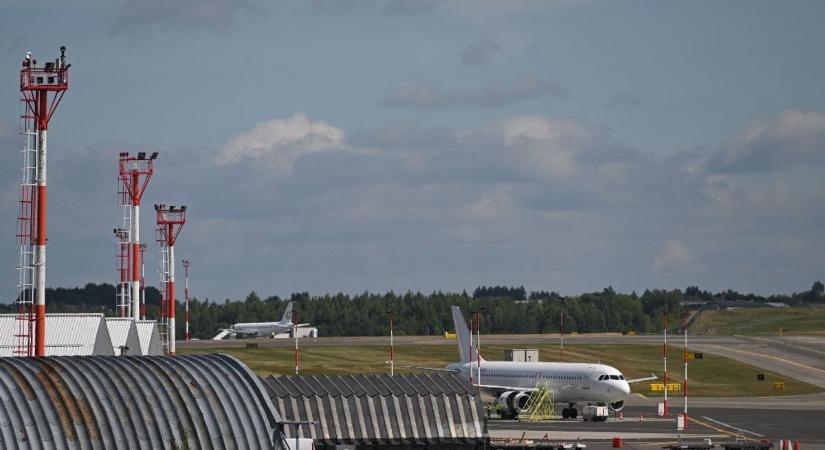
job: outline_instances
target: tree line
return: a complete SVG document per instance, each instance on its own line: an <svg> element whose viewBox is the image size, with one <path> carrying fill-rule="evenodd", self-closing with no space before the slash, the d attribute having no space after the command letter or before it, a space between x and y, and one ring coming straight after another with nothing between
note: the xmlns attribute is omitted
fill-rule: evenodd
<svg viewBox="0 0 825 450"><path fill-rule="evenodd" d="M287 302L294 301L298 321L311 323L324 336L376 336L389 334L389 317L393 317L395 335L438 335L454 329L450 307L454 305L461 306L464 313L480 310L481 332L489 334L558 333L563 319L565 332L652 332L660 330L666 311L671 324L678 324L681 317L680 303L684 300L710 300L717 299L798 304L825 303L825 287L817 280L810 290L786 295L761 296L753 294L743 294L730 290L715 294L692 286L684 290L647 290L640 295L615 292L610 286L598 292L567 296L548 291L525 291L524 287L484 286L474 289L473 294L440 292L425 294L418 292L394 293L330 294L315 296L305 293L295 293L285 300L273 295L262 299L253 291L244 300L216 302L194 298L190 302L191 323L190 330L194 338L208 339L234 323L280 320ZM47 295L49 312L96 312L115 317L115 286L90 283L81 288L48 288ZM158 318L160 291L147 286L147 302L149 319ZM182 338L184 309L180 300L176 306L178 338ZM16 311L15 304L0 305L0 312L11 313Z"/></svg>

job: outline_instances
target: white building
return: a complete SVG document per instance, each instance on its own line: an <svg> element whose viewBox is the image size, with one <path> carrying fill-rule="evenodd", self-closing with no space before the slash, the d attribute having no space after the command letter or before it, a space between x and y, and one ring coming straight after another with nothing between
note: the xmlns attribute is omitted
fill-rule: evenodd
<svg viewBox="0 0 825 450"><path fill-rule="evenodd" d="M134 319L131 318L109 317L106 320L106 324L113 347L114 355L134 355L136 356L143 355L140 341Z"/></svg>
<svg viewBox="0 0 825 450"><path fill-rule="evenodd" d="M157 322L153 320L139 320L135 322L142 355L163 355L162 350Z"/></svg>
<svg viewBox="0 0 825 450"><path fill-rule="evenodd" d="M46 315L46 334L45 338L46 356L111 355L115 355L113 346L103 314L82 313L78 314L61 313ZM16 314L0 314L0 356L7 357L15 356L15 351L18 346L19 322Z"/></svg>

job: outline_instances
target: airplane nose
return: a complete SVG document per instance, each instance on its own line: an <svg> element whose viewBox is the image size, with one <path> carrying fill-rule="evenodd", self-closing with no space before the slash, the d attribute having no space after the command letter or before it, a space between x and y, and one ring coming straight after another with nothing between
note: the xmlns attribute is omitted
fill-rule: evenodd
<svg viewBox="0 0 825 450"><path fill-rule="evenodd" d="M630 394L630 388L629 384L625 381L622 381L620 388L620 389L623 393L627 395Z"/></svg>

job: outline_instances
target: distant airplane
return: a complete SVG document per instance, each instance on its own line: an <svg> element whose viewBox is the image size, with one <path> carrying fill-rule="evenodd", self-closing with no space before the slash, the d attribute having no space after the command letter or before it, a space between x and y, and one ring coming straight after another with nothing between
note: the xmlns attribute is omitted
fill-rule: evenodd
<svg viewBox="0 0 825 450"><path fill-rule="evenodd" d="M554 402L569 405L562 410L563 418L576 418L579 413L577 408L589 405L608 406L615 411L620 411L624 406L624 400L630 393L630 384L638 382L656 379L655 374L650 377L628 380L615 368L604 364L590 363L531 362L488 361L479 356L475 346L470 350L471 335L459 307L453 305L452 310L461 362L449 364L446 370L458 373L470 379L485 393L492 396L506 417L513 417L524 410L531 392L536 390L539 383L547 383L554 396Z"/></svg>
<svg viewBox="0 0 825 450"><path fill-rule="evenodd" d="M227 337L242 338L248 338L274 336L276 334L291 330L294 326L292 320L293 302L289 301L280 321L276 322L262 322L240 323L233 324L229 329L221 329L220 333L213 338L213 340L221 340ZM308 326L309 323L297 324L298 327Z"/></svg>

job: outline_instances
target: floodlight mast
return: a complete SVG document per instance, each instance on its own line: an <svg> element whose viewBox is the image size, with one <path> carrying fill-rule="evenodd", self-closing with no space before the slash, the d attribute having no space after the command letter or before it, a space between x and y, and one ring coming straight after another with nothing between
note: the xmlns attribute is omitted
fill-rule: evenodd
<svg viewBox="0 0 825 450"><path fill-rule="evenodd" d="M161 262L161 279L163 298L161 306L161 344L166 354L175 355L176 350L175 339L175 263L174 247L178 236L183 226L186 222L186 206L176 207L177 206L155 205L158 241L160 246Z"/></svg>
<svg viewBox="0 0 825 450"><path fill-rule="evenodd" d="M21 116L24 140L20 209L17 234L19 246L18 277L18 327L17 332L18 344L14 354L21 356L45 356L46 273L47 175L47 133L50 120L68 87L68 70L70 65L65 62L65 47L61 46L61 56L54 61L46 62L43 67L37 67L37 63L29 51L25 56L20 73L21 104L24 110ZM32 331L34 335L34 342L32 347Z"/></svg>
<svg viewBox="0 0 825 450"><path fill-rule="evenodd" d="M140 273L140 202L151 177L153 173L153 164L158 152L154 152L150 158L146 158L146 152L138 152L137 156L132 156L127 152L121 152L119 164L119 179L129 196L132 210L131 219L131 248L130 252L131 298L131 316L136 320L140 319L141 280Z"/></svg>

